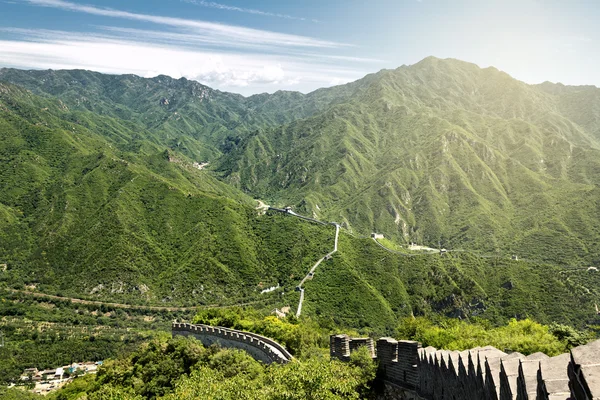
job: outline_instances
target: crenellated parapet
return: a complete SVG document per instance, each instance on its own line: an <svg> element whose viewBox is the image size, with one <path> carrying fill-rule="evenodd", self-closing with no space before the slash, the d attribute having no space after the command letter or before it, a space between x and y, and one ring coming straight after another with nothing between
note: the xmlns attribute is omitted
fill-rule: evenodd
<svg viewBox="0 0 600 400"><path fill-rule="evenodd" d="M349 360L350 354L350 349L349 345L350 339L348 335L342 334L337 335L330 335L330 357L345 361Z"/></svg>
<svg viewBox="0 0 600 400"><path fill-rule="evenodd" d="M536 353L526 356L518 352L506 353L491 346L479 347L463 351L438 350L432 347L421 348L419 342L405 341L398 341L392 338L382 338L377 340L375 358L378 362L379 377L388 384L401 388L398 399L419 398L435 400L532 400L536 399L551 400L585 400L600 399L600 340L587 345L574 348L571 353L550 357L542 353ZM351 345L352 341L359 343L359 338L350 338L346 335L332 335L330 339L331 346L331 357L343 360L348 360L353 349ZM408 397L407 390L412 394Z"/></svg>
<svg viewBox="0 0 600 400"><path fill-rule="evenodd" d="M419 376L418 371L420 343L413 341L402 340L393 342L388 338L377 340L377 349L379 350L381 342L385 343L384 348L392 343L393 347L392 352L395 358L390 360L388 358L386 361L380 360L380 367L382 364L386 375L390 381L397 383L409 388L417 388L419 385Z"/></svg>
<svg viewBox="0 0 600 400"><path fill-rule="evenodd" d="M375 357L375 350L372 338L352 338L344 334L330 335L330 358L336 358L343 361L348 361L350 358L350 353L361 347L366 347L371 355L371 357Z"/></svg>
<svg viewBox="0 0 600 400"><path fill-rule="evenodd" d="M419 368L420 376L420 385L417 390L423 397L431 399L483 399L487 400L540 399L571 399L567 374L567 367L569 363L569 355L565 354L554 357L549 357L541 353L535 353L528 356L515 352L508 354L493 347L488 346L462 351L439 350L429 347L421 351Z"/></svg>
<svg viewBox="0 0 600 400"><path fill-rule="evenodd" d="M571 350L568 368L568 372L569 386L575 399L580 400L600 399L600 341L596 341L586 345L575 348Z"/></svg>
<svg viewBox="0 0 600 400"><path fill-rule="evenodd" d="M217 327L201 324L173 323L172 328L172 336L192 336L196 338L206 346L217 344L223 347L241 349L246 351L254 358L267 364L275 362L280 363L288 363L293 357L285 347L273 340L258 334L221 327Z"/></svg>

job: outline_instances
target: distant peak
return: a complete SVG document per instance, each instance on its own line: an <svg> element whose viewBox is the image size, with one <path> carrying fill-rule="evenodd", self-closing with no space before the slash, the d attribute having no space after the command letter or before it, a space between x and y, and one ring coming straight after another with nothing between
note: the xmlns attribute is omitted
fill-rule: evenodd
<svg viewBox="0 0 600 400"><path fill-rule="evenodd" d="M443 59L433 56L427 56L418 63L434 62L441 61L443 60Z"/></svg>
<svg viewBox="0 0 600 400"><path fill-rule="evenodd" d="M173 78L167 75L161 74L153 78L150 79L161 80L173 80Z"/></svg>
<svg viewBox="0 0 600 400"><path fill-rule="evenodd" d="M479 68L476 64L469 62L453 58L440 58L433 56L428 56L412 66L416 66L437 65L452 65L471 66L475 66Z"/></svg>
<svg viewBox="0 0 600 400"><path fill-rule="evenodd" d="M444 61L443 60L434 56L429 56L414 64L412 65L415 66L420 66L435 65L439 63L440 61Z"/></svg>

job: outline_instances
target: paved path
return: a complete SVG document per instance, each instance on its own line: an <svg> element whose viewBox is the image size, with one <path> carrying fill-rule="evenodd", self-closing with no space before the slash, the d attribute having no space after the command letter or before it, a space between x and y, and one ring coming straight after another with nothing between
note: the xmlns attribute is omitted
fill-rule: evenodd
<svg viewBox="0 0 600 400"><path fill-rule="evenodd" d="M174 322L172 325L172 331L174 335L180 335L187 336L191 334L197 338L206 346L216 343L220 343L223 347L233 347L248 351L252 357L260 361L287 363L294 358L284 346L272 339L252 332L242 331L224 327L199 324L178 323ZM249 347L254 348L254 351L249 351ZM257 357L257 352L262 355Z"/></svg>
<svg viewBox="0 0 600 400"><path fill-rule="evenodd" d="M302 307L305 295L303 286L306 280L312 278L317 267L326 259L330 258L333 254L337 252L338 248L338 241L340 228L340 224L334 223L336 230L334 242L334 249L316 262L305 277L301 281L298 286L300 293L300 298L299 303L296 314L296 318L300 316L302 311Z"/></svg>
<svg viewBox="0 0 600 400"><path fill-rule="evenodd" d="M298 317L301 315L302 307L304 299L304 288L300 288L300 297L298 306L296 314L296 317Z"/></svg>
<svg viewBox="0 0 600 400"><path fill-rule="evenodd" d="M269 206L268 205L268 210L271 210L276 211L294 216L298 218L302 219L316 223L323 225L328 225L328 223L312 218L301 215L296 213L290 209L281 209Z"/></svg>
<svg viewBox="0 0 600 400"><path fill-rule="evenodd" d="M12 289L5 289L14 293L18 293L40 298L45 298L59 300L64 300L79 304L96 305L102 306L103 305L114 308L133 309L157 311L190 311L208 308L225 308L229 307L249 305L261 302L261 300L237 304L227 305L206 305L187 307L152 306L137 305L87 300L76 298L59 296L36 292Z"/></svg>

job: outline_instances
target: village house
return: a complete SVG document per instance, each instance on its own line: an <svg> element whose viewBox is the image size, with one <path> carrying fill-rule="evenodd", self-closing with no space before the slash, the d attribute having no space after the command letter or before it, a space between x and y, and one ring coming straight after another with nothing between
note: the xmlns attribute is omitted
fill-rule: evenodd
<svg viewBox="0 0 600 400"><path fill-rule="evenodd" d="M35 385L33 392L40 394L46 394L58 389L68 383L72 381L74 377L89 374L95 374L99 366L103 364L102 360L97 362L93 362L75 363L54 369L48 369L40 371L36 368L28 368L24 370L20 378L22 382L32 381Z"/></svg>

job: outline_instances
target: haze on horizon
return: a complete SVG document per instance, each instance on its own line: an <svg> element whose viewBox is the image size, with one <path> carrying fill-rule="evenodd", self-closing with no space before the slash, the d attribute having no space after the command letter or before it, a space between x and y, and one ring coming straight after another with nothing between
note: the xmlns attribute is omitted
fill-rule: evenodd
<svg viewBox="0 0 600 400"><path fill-rule="evenodd" d="M315 0L297 1L220 0L216 2L203 0L131 1L124 4L115 0L1 0L0 5L0 66L27 69L85 69L114 74L132 73L149 78L160 74L197 80L212 87L245 95L282 89L306 92L319 88L356 80L369 73L406 64L413 64L430 55L442 58L454 58L475 63L482 67L493 66L527 83L556 82L572 85L600 85L600 32L595 26L600 17L600 6L594 1L502 1L382 0L366 4L358 0L319 2Z"/></svg>

